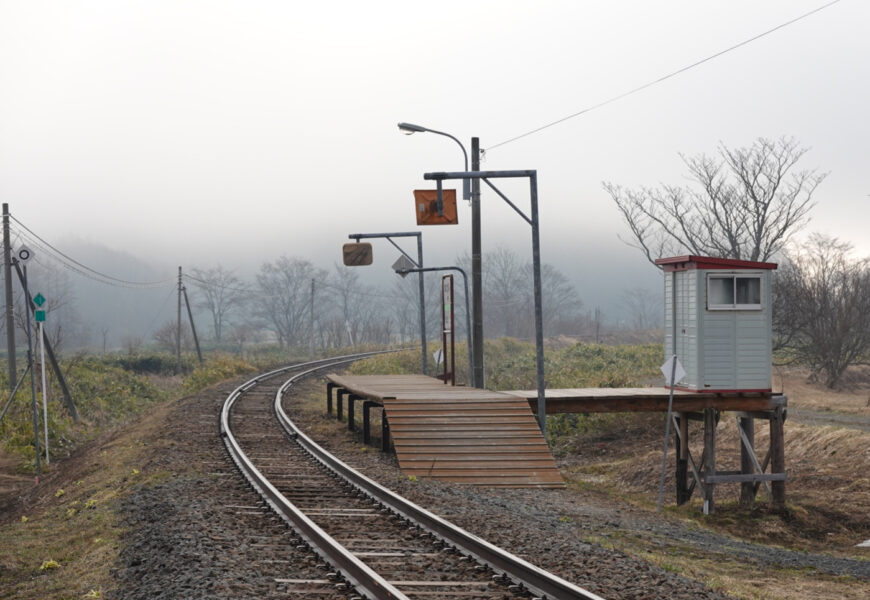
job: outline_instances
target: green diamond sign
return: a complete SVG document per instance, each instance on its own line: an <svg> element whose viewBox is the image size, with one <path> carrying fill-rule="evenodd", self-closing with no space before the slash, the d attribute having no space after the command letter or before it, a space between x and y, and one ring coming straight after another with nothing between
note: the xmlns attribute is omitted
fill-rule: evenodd
<svg viewBox="0 0 870 600"><path fill-rule="evenodd" d="M40 293L36 293L38 294L33 298L33 302L37 305L36 306L40 307L44 304L46 300L44 296Z"/></svg>

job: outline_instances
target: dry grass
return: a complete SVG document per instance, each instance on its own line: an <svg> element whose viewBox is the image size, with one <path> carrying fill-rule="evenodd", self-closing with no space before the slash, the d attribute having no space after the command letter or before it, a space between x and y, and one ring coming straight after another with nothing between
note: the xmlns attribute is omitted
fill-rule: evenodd
<svg viewBox="0 0 870 600"><path fill-rule="evenodd" d="M4 521L0 526L0 539L4 540L0 564L0 588L4 596L29 600L103 597L113 586L110 571L118 555L120 538L123 533L113 506L114 501L137 483L160 479L164 475L145 466L159 449L156 445L145 445L144 440L156 440L171 404L157 405L147 416L133 426L126 427L85 446L68 459L45 474L39 484L24 490L25 501L3 515ZM57 567L46 568L51 562Z"/></svg>
<svg viewBox="0 0 870 600"><path fill-rule="evenodd" d="M806 369L791 367L779 367L774 369L773 385L775 390L784 393L789 399L789 405L798 409L806 409L818 411L829 411L863 415L870 417L870 367L850 367L843 379L843 384L838 390L831 390L809 380L810 374Z"/></svg>

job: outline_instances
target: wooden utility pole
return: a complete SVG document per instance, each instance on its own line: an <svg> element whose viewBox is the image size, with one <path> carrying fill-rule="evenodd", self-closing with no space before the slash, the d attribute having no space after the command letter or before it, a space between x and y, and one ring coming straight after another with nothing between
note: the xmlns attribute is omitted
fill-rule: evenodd
<svg viewBox="0 0 870 600"><path fill-rule="evenodd" d="M177 372L181 373L182 369L181 348L181 330L182 324L181 320L182 316L182 294L183 290L182 279L182 267L178 266L178 273L177 312L176 350L177 356Z"/></svg>
<svg viewBox="0 0 870 600"><path fill-rule="evenodd" d="M195 325L189 300L186 290L186 286L182 286L183 293L189 321L191 328L196 350L200 364L203 365L203 358L195 327Z"/></svg>
<svg viewBox="0 0 870 600"><path fill-rule="evenodd" d="M45 349L50 363L59 383L66 406L69 413L77 423L79 421L79 417L64 376L47 336L43 331L43 338L45 345ZM26 288L24 276L22 269L16 261L15 266L18 279L22 286L22 288ZM30 310L35 310L36 306L30 296L26 294L25 301Z"/></svg>
<svg viewBox="0 0 870 600"><path fill-rule="evenodd" d="M311 284L310 307L310 322L309 343L310 349L309 347L310 354L313 358L314 352L314 311L315 289L315 279L312 277Z"/></svg>
<svg viewBox="0 0 870 600"><path fill-rule="evenodd" d="M10 389L14 389L17 377L15 345L15 332L12 281L11 270L12 266L11 245L9 223L9 210L7 202L2 204L3 223L3 243L4 265L5 297L6 328L7 338L7 356L8 372Z"/></svg>

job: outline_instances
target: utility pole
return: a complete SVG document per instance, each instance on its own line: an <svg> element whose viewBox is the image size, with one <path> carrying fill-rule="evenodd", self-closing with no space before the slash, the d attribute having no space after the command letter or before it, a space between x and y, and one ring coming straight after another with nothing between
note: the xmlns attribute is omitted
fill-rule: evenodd
<svg viewBox="0 0 870 600"><path fill-rule="evenodd" d="M9 222L9 208L7 203L3 203L2 207L3 217L3 243L6 319L7 347L7 356L8 372L10 389L14 389L17 371L16 366L15 333L12 280L11 270L12 266L11 246Z"/></svg>
<svg viewBox="0 0 870 600"><path fill-rule="evenodd" d="M315 280L316 279L312 278L311 283L310 306L310 320L309 347L310 354L313 358L314 354L314 311L315 289Z"/></svg>
<svg viewBox="0 0 870 600"><path fill-rule="evenodd" d="M191 308L186 290L186 286L182 286L185 303L193 337L198 358L200 365L204 362L196 330Z"/></svg>
<svg viewBox="0 0 870 600"><path fill-rule="evenodd" d="M481 389L485 388L485 381L483 351L484 347L483 318L482 265L480 191L480 182L479 178L472 178L471 186L472 249L471 253L472 285L472 318L473 368L472 381L474 386ZM479 138L473 137L471 141L471 171L480 171L480 155Z"/></svg>
<svg viewBox="0 0 870 600"><path fill-rule="evenodd" d="M176 343L177 363L177 370L180 375L182 369L181 349L182 305L182 292L183 288L182 279L182 268L180 265L178 268L177 321Z"/></svg>

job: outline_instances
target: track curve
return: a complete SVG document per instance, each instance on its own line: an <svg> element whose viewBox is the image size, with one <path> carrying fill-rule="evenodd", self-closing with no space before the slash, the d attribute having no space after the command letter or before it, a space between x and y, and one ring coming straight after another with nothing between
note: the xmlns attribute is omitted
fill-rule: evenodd
<svg viewBox="0 0 870 600"><path fill-rule="evenodd" d="M601 600L601 598L467 532L389 490L335 458L303 433L293 422L282 406L281 398L295 382L318 371L371 356L373 352L289 366L257 376L235 389L224 402L220 418L220 434L234 463L258 493L335 572L330 575L337 592L352 591L362 597L374 599L402 599L422 595L441 598L529 598ZM275 380L294 371L293 377L276 384Z"/></svg>

